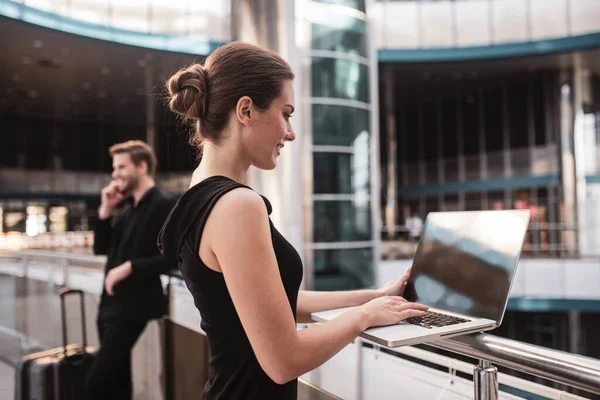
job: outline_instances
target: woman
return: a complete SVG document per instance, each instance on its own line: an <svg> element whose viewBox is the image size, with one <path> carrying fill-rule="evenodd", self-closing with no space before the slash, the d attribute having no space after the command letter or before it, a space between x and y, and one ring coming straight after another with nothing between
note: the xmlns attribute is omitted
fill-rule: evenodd
<svg viewBox="0 0 600 400"><path fill-rule="evenodd" d="M368 327L395 324L406 318L423 315L427 307L406 302L401 295L409 273L380 289L330 293L299 291L303 271L300 256L274 227L268 216L271 211L269 201L241 183L250 165L267 170L275 168L281 149L296 138L289 119L294 111L293 72L284 60L272 52L245 43L231 43L218 49L207 58L204 66L195 64L174 74L167 82L170 109L194 123L195 132L191 142L202 147L202 161L194 172L190 188L180 199L164 226L158 243L164 255L177 262L202 318L201 328L207 333L210 352L210 373L204 392L204 399L297 399L297 377L319 366L332 357ZM327 323L298 331L295 322L309 322L311 312L362 304Z"/></svg>

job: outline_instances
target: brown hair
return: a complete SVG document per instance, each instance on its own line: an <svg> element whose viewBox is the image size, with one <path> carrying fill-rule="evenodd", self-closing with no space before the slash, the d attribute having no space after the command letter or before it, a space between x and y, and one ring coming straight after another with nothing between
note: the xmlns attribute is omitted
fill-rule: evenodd
<svg viewBox="0 0 600 400"><path fill-rule="evenodd" d="M126 142L120 143L113 145L109 148L109 153L112 158L116 154L128 153L130 156L133 163L137 166L142 162L147 163L148 173L149 176L154 176L157 164L157 159L153 148L145 142L138 140L131 140Z"/></svg>
<svg viewBox="0 0 600 400"><path fill-rule="evenodd" d="M200 148L202 140L206 139L217 143L222 139L221 134L228 121L230 112L235 108L239 99L247 95L259 109L267 109L273 100L281 94L283 81L294 79L294 75L288 63L276 53L248 43L232 42L217 49L207 58L204 65L194 64L177 72L168 79L166 84L169 95L169 106L171 110L194 122L195 131L190 140L195 147Z"/></svg>

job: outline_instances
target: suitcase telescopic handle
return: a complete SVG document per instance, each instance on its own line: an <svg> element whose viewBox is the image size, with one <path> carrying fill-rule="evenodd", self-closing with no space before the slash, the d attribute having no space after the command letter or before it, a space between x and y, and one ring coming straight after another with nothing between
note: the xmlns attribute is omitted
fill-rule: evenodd
<svg viewBox="0 0 600 400"><path fill-rule="evenodd" d="M87 343L86 322L85 313L84 292L78 289L64 288L59 291L61 306L62 332L63 344L65 359L67 356L67 329L66 314L65 297L69 295L78 294L80 298L81 321L82 333L82 342L83 352L86 352Z"/></svg>

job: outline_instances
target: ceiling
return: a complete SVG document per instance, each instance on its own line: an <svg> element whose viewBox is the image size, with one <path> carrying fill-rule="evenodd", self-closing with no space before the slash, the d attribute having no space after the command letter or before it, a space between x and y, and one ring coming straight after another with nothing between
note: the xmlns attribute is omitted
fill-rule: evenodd
<svg viewBox="0 0 600 400"><path fill-rule="evenodd" d="M385 64L382 68L390 68L396 77L401 76L403 80L409 81L420 80L470 79L477 78L502 79L502 75L526 73L547 70L567 70L573 67L575 53L559 53L540 56L470 61L415 64ZM576 53L581 55L581 67L596 74L600 74L600 49ZM382 73L379 79L384 79Z"/></svg>
<svg viewBox="0 0 600 400"><path fill-rule="evenodd" d="M142 48L78 36L3 17L0 17L0 37L11 38L3 41L3 50L0 54L0 115L17 115L27 118L37 118L57 120L103 121L124 124L144 122L146 103L159 98L163 92L162 82L174 71L195 61L202 61L204 57ZM414 81L481 78L500 79L504 74L542 70L572 68L573 54L553 54L545 56L471 62L415 64L386 64L385 68L391 68L397 84L401 81L408 83ZM582 65L593 72L600 73L600 50L582 52ZM382 72L379 79L385 79Z"/></svg>
<svg viewBox="0 0 600 400"><path fill-rule="evenodd" d="M60 120L103 121L130 124L132 120L145 119L146 102L160 96L163 91L161 83L174 71L197 60L201 61L205 57L153 50L88 38L49 29L0 16L0 36L11 40L4 40L0 54L0 115L17 115L29 118L38 118Z"/></svg>

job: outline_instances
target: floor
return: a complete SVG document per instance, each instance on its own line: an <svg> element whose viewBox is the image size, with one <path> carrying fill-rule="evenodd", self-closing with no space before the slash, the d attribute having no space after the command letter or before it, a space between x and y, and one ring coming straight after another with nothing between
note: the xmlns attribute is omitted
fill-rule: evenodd
<svg viewBox="0 0 600 400"><path fill-rule="evenodd" d="M14 400L14 368L4 363L0 362L0 400Z"/></svg>

